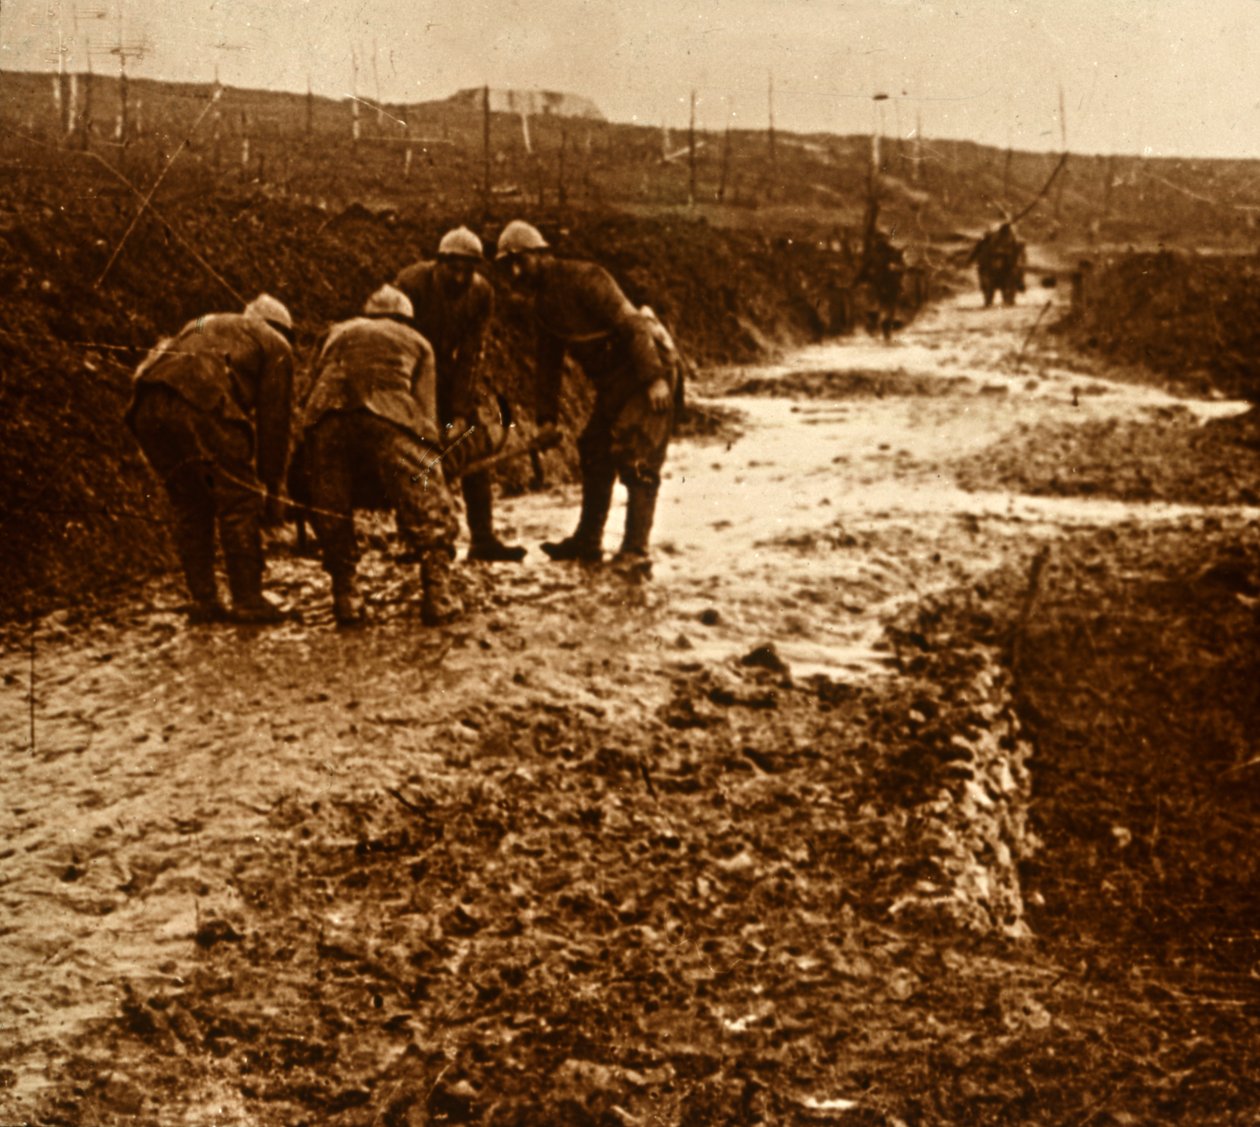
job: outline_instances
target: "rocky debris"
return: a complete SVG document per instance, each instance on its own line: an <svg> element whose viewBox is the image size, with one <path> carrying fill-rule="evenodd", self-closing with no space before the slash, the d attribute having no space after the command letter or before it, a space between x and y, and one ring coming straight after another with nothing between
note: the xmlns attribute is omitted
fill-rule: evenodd
<svg viewBox="0 0 1260 1127"><path fill-rule="evenodd" d="M795 371L780 377L752 377L735 384L727 393L732 396L770 396L793 399L850 399L898 397L930 397L977 393L977 384L968 377L948 377L933 373L910 372L903 369L865 371L858 369L845 370Z"/></svg>

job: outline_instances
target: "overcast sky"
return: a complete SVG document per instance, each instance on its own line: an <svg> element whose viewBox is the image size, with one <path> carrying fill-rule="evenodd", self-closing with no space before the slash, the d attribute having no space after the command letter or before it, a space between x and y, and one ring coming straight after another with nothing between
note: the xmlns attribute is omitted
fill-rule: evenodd
<svg viewBox="0 0 1260 1127"><path fill-rule="evenodd" d="M556 89L589 95L614 120L685 126L691 89L698 91L700 126L721 129L731 113L736 126L765 128L772 74L776 124L797 131L868 132L878 120L884 133L908 135L921 119L924 133L1032 149L1060 148L1059 90L1063 90L1068 144L1074 151L1260 157L1260 0L853 0L140 0L0 0L0 68L54 69L59 42L71 69L116 70L118 43L136 53L127 70L140 76L210 82L217 68L224 84L304 91L309 80L318 94L360 96L402 102L442 98L463 87L479 85Z"/></svg>

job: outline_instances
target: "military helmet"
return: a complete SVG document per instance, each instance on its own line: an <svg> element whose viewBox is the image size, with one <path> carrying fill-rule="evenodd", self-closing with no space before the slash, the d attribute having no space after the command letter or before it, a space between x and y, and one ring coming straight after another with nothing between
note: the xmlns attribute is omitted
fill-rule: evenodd
<svg viewBox="0 0 1260 1127"><path fill-rule="evenodd" d="M414 317L414 309L411 301L402 291L391 285L387 284L382 286L367 299L363 311L365 315L396 315L409 318Z"/></svg>
<svg viewBox="0 0 1260 1127"><path fill-rule="evenodd" d="M502 259L513 254L536 250L546 249L550 246L536 227L522 220L514 220L505 227L498 240L496 259Z"/></svg>
<svg viewBox="0 0 1260 1127"><path fill-rule="evenodd" d="M293 323L291 315L283 303L269 294L261 293L245 306L244 313L248 316L263 320L274 326L278 326L289 332L293 331Z"/></svg>
<svg viewBox="0 0 1260 1127"><path fill-rule="evenodd" d="M465 226L461 226L447 232L442 238L438 246L437 253L438 257L452 257L472 259L480 259L484 258L483 244L477 235Z"/></svg>

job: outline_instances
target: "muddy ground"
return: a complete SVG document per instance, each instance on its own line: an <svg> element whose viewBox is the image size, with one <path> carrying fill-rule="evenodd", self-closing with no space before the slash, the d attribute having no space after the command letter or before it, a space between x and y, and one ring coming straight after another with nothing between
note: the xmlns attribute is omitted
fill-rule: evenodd
<svg viewBox="0 0 1260 1127"><path fill-rule="evenodd" d="M0 884L0 1121L71 1124L1044 1124L1251 1123L1260 1115L1257 862L1257 455L1239 404L1181 399L1110 375L1037 331L1049 318L1040 291L1021 308L984 310L971 293L932 310L887 345L858 339L806 349L765 368L711 370L699 390L728 426L676 446L663 490L652 582L630 586L603 570L550 564L534 548L523 566L465 566L468 618L445 631L419 625L415 580L382 523L365 524L371 628L336 632L323 573L284 537L275 544L268 583L301 618L272 631L187 626L173 581L155 582L142 597L48 617L8 632L1 673L6 763ZM503 531L531 545L567 531L577 512L574 486L503 501Z"/></svg>

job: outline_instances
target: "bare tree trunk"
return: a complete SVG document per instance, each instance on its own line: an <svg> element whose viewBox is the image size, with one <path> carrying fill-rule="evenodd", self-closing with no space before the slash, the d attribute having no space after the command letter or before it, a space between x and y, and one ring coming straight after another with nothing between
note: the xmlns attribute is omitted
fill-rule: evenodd
<svg viewBox="0 0 1260 1127"><path fill-rule="evenodd" d="M490 209L491 195L491 156L490 141L491 123L490 100L490 89L487 83L483 88L483 157L484 161L483 176L483 209L488 214Z"/></svg>
<svg viewBox="0 0 1260 1127"><path fill-rule="evenodd" d="M690 99L690 113L688 139L689 157L689 206L694 207L697 199L696 141L695 129L696 92L693 88Z"/></svg>

